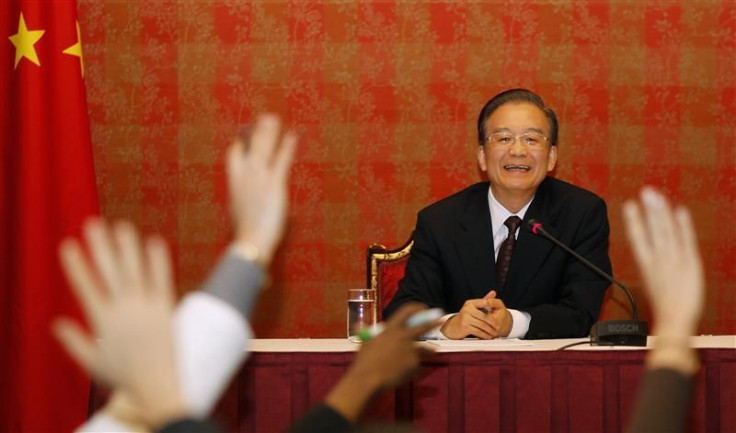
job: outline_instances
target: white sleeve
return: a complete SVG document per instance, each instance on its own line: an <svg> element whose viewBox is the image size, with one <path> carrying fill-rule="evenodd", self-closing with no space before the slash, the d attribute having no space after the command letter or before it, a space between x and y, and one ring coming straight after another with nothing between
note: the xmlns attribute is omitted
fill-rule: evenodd
<svg viewBox="0 0 736 433"><path fill-rule="evenodd" d="M508 310L512 317L512 327L507 338L524 338L529 329L529 325L531 320L531 316L529 313L517 310L512 309L508 309Z"/></svg>
<svg viewBox="0 0 736 433"><path fill-rule="evenodd" d="M204 417L208 415L235 373L248 354L249 342L252 336L252 331L240 312L229 304L216 297L204 292L195 292L187 295L179 305L173 320L176 356L182 394L194 417ZM98 412L84 424L78 428L76 432L130 432L132 427L102 412Z"/></svg>
<svg viewBox="0 0 736 433"><path fill-rule="evenodd" d="M74 431L77 433L116 433L120 432L131 433L137 433L131 427L101 411L99 411L91 417L87 422L79 427Z"/></svg>
<svg viewBox="0 0 736 433"><path fill-rule="evenodd" d="M512 317L512 328L507 338L524 338L528 330L531 319L531 317L529 313L512 309L508 309L508 310ZM440 330L443 323L457 313L452 314L447 314L441 318L441 324L432 330L424 334L423 338L426 339L443 340L448 339Z"/></svg>
<svg viewBox="0 0 736 433"><path fill-rule="evenodd" d="M440 318L441 323L439 325L423 335L422 338L428 340L447 340L448 338L441 332L441 328L447 320L456 315L458 313L450 313L452 314L447 314Z"/></svg>
<svg viewBox="0 0 736 433"><path fill-rule="evenodd" d="M177 350L177 362L182 389L182 393L195 417L207 416L247 355L252 334L250 327L238 310L220 299L204 292L195 292L186 296L179 307L174 318Z"/></svg>

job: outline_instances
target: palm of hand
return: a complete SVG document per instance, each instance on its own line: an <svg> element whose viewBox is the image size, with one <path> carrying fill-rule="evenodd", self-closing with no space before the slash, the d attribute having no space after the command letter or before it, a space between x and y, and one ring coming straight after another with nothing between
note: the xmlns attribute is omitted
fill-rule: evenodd
<svg viewBox="0 0 736 433"><path fill-rule="evenodd" d="M650 188L644 188L642 192L642 208L631 200L624 204L625 225L633 253L641 271L659 326L670 332L689 333L693 331L703 307L704 278L701 260L699 256L695 232L689 212L683 208L679 208L674 211L662 195Z"/></svg>

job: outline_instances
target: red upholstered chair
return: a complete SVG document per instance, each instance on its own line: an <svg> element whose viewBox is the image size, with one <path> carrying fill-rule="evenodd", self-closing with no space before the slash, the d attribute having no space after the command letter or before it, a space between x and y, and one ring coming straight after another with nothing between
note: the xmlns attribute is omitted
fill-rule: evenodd
<svg viewBox="0 0 736 433"><path fill-rule="evenodd" d="M399 281L403 278L407 261L413 244L413 237L410 237L404 245L396 249L388 249L382 245L374 244L367 249L366 268L367 266L367 287L376 291L376 317L378 321L382 320L382 310L387 305L397 292Z"/></svg>

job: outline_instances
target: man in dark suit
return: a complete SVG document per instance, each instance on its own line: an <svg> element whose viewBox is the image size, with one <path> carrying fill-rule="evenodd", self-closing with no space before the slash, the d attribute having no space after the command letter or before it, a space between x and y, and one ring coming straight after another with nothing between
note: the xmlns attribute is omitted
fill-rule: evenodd
<svg viewBox="0 0 736 433"><path fill-rule="evenodd" d="M473 185L420 211L414 233L414 244L399 291L383 312L388 317L402 304L411 300L421 301L431 307L443 307L449 314L436 337L458 339L470 336L482 338L511 337L532 339L578 337L587 336L598 315L608 283L547 240L526 230L526 221L535 219L543 223L546 230L607 272L612 272L608 252L609 227L605 202L593 193L548 176L557 162L557 117L538 95L524 89L513 89L495 96L483 107L478 120L478 163L490 181Z"/></svg>

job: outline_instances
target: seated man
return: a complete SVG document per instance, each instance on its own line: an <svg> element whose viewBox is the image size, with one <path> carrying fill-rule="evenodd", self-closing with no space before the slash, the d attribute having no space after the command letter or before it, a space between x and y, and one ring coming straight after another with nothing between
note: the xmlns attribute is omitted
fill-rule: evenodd
<svg viewBox="0 0 736 433"><path fill-rule="evenodd" d="M599 313L605 291L610 284L550 242L526 229L526 222L533 218L543 223L547 231L607 272L612 272L608 252L609 226L605 202L593 193L548 176L557 161L557 117L538 95L526 89L513 89L498 94L483 107L478 118L478 163L490 181L475 184L420 211L414 233L415 243L397 294L383 312L387 318L403 303L415 300L450 312L436 336L440 338L460 339L470 336L486 339L504 337L532 339L582 337L588 334Z"/></svg>

